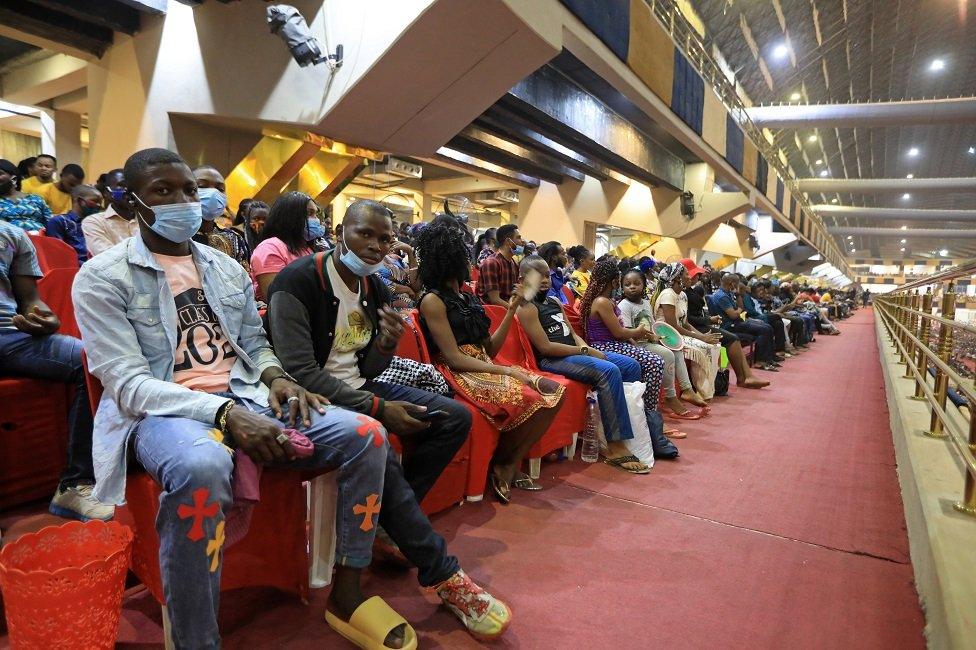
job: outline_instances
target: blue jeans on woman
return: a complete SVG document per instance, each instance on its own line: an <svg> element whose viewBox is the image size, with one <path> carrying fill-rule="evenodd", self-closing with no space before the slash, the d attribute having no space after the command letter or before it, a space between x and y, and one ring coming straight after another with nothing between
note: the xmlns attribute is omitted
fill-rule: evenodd
<svg viewBox="0 0 976 650"><path fill-rule="evenodd" d="M133 435L136 458L163 488L156 525L160 543L160 568L176 646L182 648L216 648L221 646L217 620L221 574L224 512L232 505L233 441L224 437L211 424L184 418L149 416L137 424ZM330 406L324 415L311 412L311 426L301 432L315 445L312 457L287 462L286 467L298 469L337 468L336 563L358 569L369 565L377 525L382 525L410 561L419 567L421 584L432 585L451 577L458 569L458 560L446 554L446 542L432 528L405 479L381 424L368 416ZM244 407L273 419L270 409L236 398Z"/></svg>
<svg viewBox="0 0 976 650"><path fill-rule="evenodd" d="M622 382L635 382L641 380L641 368L639 362L630 357L612 352L605 352L606 361L591 356L575 355L564 357L539 357L538 362L541 369L594 387L597 393L602 423L607 440L613 441L634 439L634 435L628 413Z"/></svg>

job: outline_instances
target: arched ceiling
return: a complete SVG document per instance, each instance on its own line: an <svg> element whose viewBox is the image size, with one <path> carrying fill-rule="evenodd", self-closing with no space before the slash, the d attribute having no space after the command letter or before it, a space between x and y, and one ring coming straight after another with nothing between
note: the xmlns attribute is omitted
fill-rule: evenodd
<svg viewBox="0 0 976 650"><path fill-rule="evenodd" d="M706 39L718 48L754 105L783 103L812 104L877 102L973 96L976 81L976 4L963 0L703 0L693 3L706 28ZM960 124L778 130L774 133L798 177L819 177L824 170L833 178L932 178L973 176L976 172L976 139L976 124ZM931 193L903 198L901 194L838 193L811 196L812 202L867 207L900 207L959 209L972 208L976 193ZM857 237L852 240L857 253L851 257L927 257L940 248L949 248L949 257L976 257L976 244L928 238L909 240L904 254L899 238ZM843 217L836 220L838 226L913 226L912 221L878 223ZM834 223L834 217L824 217L828 227ZM917 156L908 154L913 147L918 149Z"/></svg>

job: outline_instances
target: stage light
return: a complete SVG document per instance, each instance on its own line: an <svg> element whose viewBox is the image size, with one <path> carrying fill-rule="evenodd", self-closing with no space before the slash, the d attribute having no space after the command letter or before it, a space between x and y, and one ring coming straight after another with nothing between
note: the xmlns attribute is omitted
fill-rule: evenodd
<svg viewBox="0 0 976 650"><path fill-rule="evenodd" d="M929 70L935 72L942 71L945 67L945 62L941 59L935 59L930 63Z"/></svg>

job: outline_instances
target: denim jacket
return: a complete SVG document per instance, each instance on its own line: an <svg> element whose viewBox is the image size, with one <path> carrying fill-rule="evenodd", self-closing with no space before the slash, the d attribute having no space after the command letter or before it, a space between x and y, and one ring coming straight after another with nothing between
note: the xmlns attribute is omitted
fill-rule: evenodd
<svg viewBox="0 0 976 650"><path fill-rule="evenodd" d="M164 272L138 234L89 260L80 270L73 285L72 297L91 372L105 387L95 416L92 452L96 482L95 495L101 502L118 505L124 503L128 440L135 424L145 416L176 416L211 423L227 398L188 389L173 382L177 327L176 305ZM280 366L266 338L257 310L250 277L236 261L214 249L191 242L191 254L200 275L203 291L237 357L230 376L230 390L234 395L267 406L268 390L259 380L264 369Z"/></svg>

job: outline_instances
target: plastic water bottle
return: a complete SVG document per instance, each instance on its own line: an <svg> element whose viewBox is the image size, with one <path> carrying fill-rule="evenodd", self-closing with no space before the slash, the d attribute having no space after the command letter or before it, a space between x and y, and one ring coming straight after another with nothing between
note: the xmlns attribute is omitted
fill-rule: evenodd
<svg viewBox="0 0 976 650"><path fill-rule="evenodd" d="M587 395L587 420L582 436L580 457L583 462L590 463L597 462L599 451L599 442L597 438L596 407L596 394L591 390Z"/></svg>

